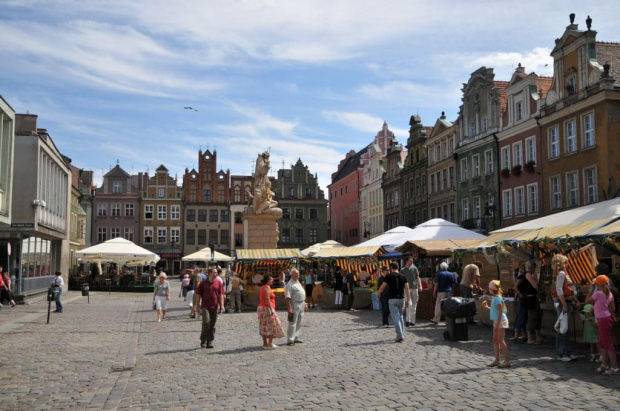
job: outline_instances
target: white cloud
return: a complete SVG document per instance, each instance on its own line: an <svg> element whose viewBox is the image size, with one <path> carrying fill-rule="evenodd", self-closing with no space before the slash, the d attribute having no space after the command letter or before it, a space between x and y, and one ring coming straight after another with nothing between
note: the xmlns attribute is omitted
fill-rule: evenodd
<svg viewBox="0 0 620 411"><path fill-rule="evenodd" d="M370 140L382 129L384 121L380 118L363 113L355 112L323 111L321 114L326 120L338 123L346 126L355 130L369 133L368 140ZM404 129L394 128L388 124L389 129L399 137L408 136L408 130Z"/></svg>
<svg viewBox="0 0 620 411"><path fill-rule="evenodd" d="M548 76L552 75L553 65L553 59L550 55L551 49L544 47L537 47L526 53L500 51L473 58L470 56L463 58L467 66L473 71L481 66L492 67L496 73L507 73L511 76L519 63L525 68L527 73L535 72L539 75L543 75ZM510 77L504 79L509 81Z"/></svg>

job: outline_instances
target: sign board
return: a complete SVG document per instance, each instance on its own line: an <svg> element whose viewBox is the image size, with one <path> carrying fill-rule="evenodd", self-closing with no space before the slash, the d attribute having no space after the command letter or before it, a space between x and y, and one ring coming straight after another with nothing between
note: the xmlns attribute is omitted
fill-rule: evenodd
<svg viewBox="0 0 620 411"><path fill-rule="evenodd" d="M11 227L14 228L34 228L34 223L11 223Z"/></svg>

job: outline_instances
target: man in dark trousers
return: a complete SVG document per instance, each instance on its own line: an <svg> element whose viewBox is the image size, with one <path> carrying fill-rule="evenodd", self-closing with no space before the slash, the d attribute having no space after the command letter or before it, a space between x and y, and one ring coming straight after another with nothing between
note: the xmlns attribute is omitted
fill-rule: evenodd
<svg viewBox="0 0 620 411"><path fill-rule="evenodd" d="M404 339L404 325L403 312L405 308L411 305L409 284L406 277L398 272L400 266L395 261L390 264L390 273L386 276L384 281L377 293L377 298L380 298L382 292L388 287L388 303L392 319L394 324L397 337L395 341L401 343Z"/></svg>
<svg viewBox="0 0 620 411"><path fill-rule="evenodd" d="M202 316L201 347L205 348L214 348L213 343L215 331L215 326L218 314L218 306L225 307L224 302L225 291L222 281L216 280L217 272L217 267L214 266L209 269L207 280L201 282L195 292L198 297L198 303L200 303Z"/></svg>

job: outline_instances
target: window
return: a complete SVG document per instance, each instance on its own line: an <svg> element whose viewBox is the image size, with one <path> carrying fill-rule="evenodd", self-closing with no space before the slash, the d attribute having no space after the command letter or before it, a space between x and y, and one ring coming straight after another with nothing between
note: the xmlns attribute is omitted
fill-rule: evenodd
<svg viewBox="0 0 620 411"><path fill-rule="evenodd" d="M510 152L510 148L508 145L507 147L503 147L501 150L501 159L502 163L501 165L502 169L510 169L511 167Z"/></svg>
<svg viewBox="0 0 620 411"><path fill-rule="evenodd" d="M281 237L282 243L290 243L290 229L286 228L285 227L282 231L282 239Z"/></svg>
<svg viewBox="0 0 620 411"><path fill-rule="evenodd" d="M476 126L474 121L472 121L471 120L469 129L470 131L470 137L472 137L476 135Z"/></svg>
<svg viewBox="0 0 620 411"><path fill-rule="evenodd" d="M468 167L467 158L465 158L461 160L461 182L464 182L468 180Z"/></svg>
<svg viewBox="0 0 620 411"><path fill-rule="evenodd" d="M205 229L198 229L197 232L198 236L197 237L197 244L200 245L206 245L207 243L207 230Z"/></svg>
<svg viewBox="0 0 620 411"><path fill-rule="evenodd" d="M488 121L486 115L482 120L482 128L485 133L488 129Z"/></svg>
<svg viewBox="0 0 620 411"><path fill-rule="evenodd" d="M295 211L296 219L299 220L303 220L304 216L304 212L303 208L296 208Z"/></svg>
<svg viewBox="0 0 620 411"><path fill-rule="evenodd" d="M243 223L242 214L241 212L236 212L235 215L235 224L241 224Z"/></svg>
<svg viewBox="0 0 620 411"><path fill-rule="evenodd" d="M562 208L561 189L560 176L552 176L550 180L551 209L554 210Z"/></svg>
<svg viewBox="0 0 620 411"><path fill-rule="evenodd" d="M121 237L121 229L116 227L115 228L111 228L110 233L110 238L112 239Z"/></svg>
<svg viewBox="0 0 620 411"><path fill-rule="evenodd" d="M416 176L415 179L415 194L418 195L420 194L420 180L418 176Z"/></svg>
<svg viewBox="0 0 620 411"><path fill-rule="evenodd" d="M198 221L201 222L206 222L207 220L207 210L205 209L199 209L198 212Z"/></svg>
<svg viewBox="0 0 620 411"><path fill-rule="evenodd" d="M528 212L531 214L538 213L538 185L536 182L535 184L531 184L527 186L528 192Z"/></svg>
<svg viewBox="0 0 620 411"><path fill-rule="evenodd" d="M134 229L132 228L127 228L127 226L124 230L124 238L128 240L133 242L134 240Z"/></svg>
<svg viewBox="0 0 620 411"><path fill-rule="evenodd" d="M295 196L295 189L293 188L289 188L289 198L294 198ZM341 188L341 195L342 193L342 186Z"/></svg>
<svg viewBox="0 0 620 411"><path fill-rule="evenodd" d="M297 228L296 231L295 242L298 243L303 243L303 229L301 229Z"/></svg>
<svg viewBox="0 0 620 411"><path fill-rule="evenodd" d="M220 233L220 245L227 247L229 246L230 241L229 230L221 230Z"/></svg>
<svg viewBox="0 0 620 411"><path fill-rule="evenodd" d="M219 190L218 188L218 201L221 202L225 202L226 200L224 194L224 190L220 188ZM220 178L222 177L221 175Z"/></svg>
<svg viewBox="0 0 620 411"><path fill-rule="evenodd" d="M443 169L441 175L442 173L442 188L445 190L449 188L447 184L448 184L447 175L447 169Z"/></svg>
<svg viewBox="0 0 620 411"><path fill-rule="evenodd" d="M309 218L312 220L317 220L318 218L318 210L314 208L310 208L312 209L309 209Z"/></svg>
<svg viewBox="0 0 620 411"><path fill-rule="evenodd" d="M556 127L552 127L554 128L549 129L549 158L555 158L559 157L559 143L558 128Z"/></svg>
<svg viewBox="0 0 620 411"><path fill-rule="evenodd" d="M566 173L566 186L568 207L574 207L579 205L579 194L578 175L576 171L572 172Z"/></svg>
<svg viewBox="0 0 620 411"><path fill-rule="evenodd" d="M513 161L513 166L523 165L522 143L520 142L513 144L513 157L514 163Z"/></svg>
<svg viewBox="0 0 620 411"><path fill-rule="evenodd" d="M158 220L166 220L167 218L167 206L165 205L158 205Z"/></svg>
<svg viewBox="0 0 620 411"><path fill-rule="evenodd" d="M435 174L431 174L430 177L430 192L431 194L435 192ZM388 203L388 209L389 207L389 201Z"/></svg>
<svg viewBox="0 0 620 411"><path fill-rule="evenodd" d="M193 222L196 220L195 209L187 209L186 212L186 221L189 222Z"/></svg>
<svg viewBox="0 0 620 411"><path fill-rule="evenodd" d="M504 191L503 192L503 217L511 217L512 215L512 191L510 190L506 190Z"/></svg>
<svg viewBox="0 0 620 411"><path fill-rule="evenodd" d="M212 201L212 199L211 190L207 189L203 191L203 202L207 203L211 203Z"/></svg>
<svg viewBox="0 0 620 411"><path fill-rule="evenodd" d="M118 217L121 215L121 204L119 203L112 203L111 206L111 216ZM114 238L116 237L111 237Z"/></svg>
<svg viewBox="0 0 620 411"><path fill-rule="evenodd" d="M165 189L163 188L159 188L158 191L158 197L160 198L164 198L165 196Z"/></svg>
<svg viewBox="0 0 620 411"><path fill-rule="evenodd" d="M152 244L153 242L153 228L151 227L145 227L143 231L144 237L143 235L144 240L144 244Z"/></svg>
<svg viewBox="0 0 620 411"><path fill-rule="evenodd" d="M522 187L518 187L514 189L514 202L515 216L523 215L525 214L524 193L524 188Z"/></svg>
<svg viewBox="0 0 620 411"><path fill-rule="evenodd" d="M526 150L526 161L528 162L532 161L535 163L537 162L536 157L536 142L535 137L532 137L525 140Z"/></svg>
<svg viewBox="0 0 620 411"><path fill-rule="evenodd" d="M516 120L521 120L523 117L523 113L522 104L521 102L517 102L516 105Z"/></svg>
<svg viewBox="0 0 620 411"><path fill-rule="evenodd" d="M158 227L157 230L157 243L159 244L163 244L167 242L167 229L164 227Z"/></svg>
<svg viewBox="0 0 620 411"><path fill-rule="evenodd" d="M107 240L107 229L104 227L99 227L97 231L97 240L99 243L104 242Z"/></svg>
<svg viewBox="0 0 620 411"><path fill-rule="evenodd" d="M468 199L462 199L461 210L462 214L461 219L461 221L464 221L469 219L469 203Z"/></svg>
<svg viewBox="0 0 620 411"><path fill-rule="evenodd" d="M243 234L235 234L235 246L236 248L243 247Z"/></svg>
<svg viewBox="0 0 620 411"><path fill-rule="evenodd" d="M180 229L178 228L171 228L170 231L170 239L172 243L178 244L180 241Z"/></svg>
<svg viewBox="0 0 620 411"><path fill-rule="evenodd" d="M472 158L472 177L475 178L480 177L480 159L479 155L473 155Z"/></svg>
<svg viewBox="0 0 620 411"><path fill-rule="evenodd" d="M450 205L450 220L451 222L455 222L455 205L456 204L452 203Z"/></svg>
<svg viewBox="0 0 620 411"><path fill-rule="evenodd" d="M317 231L319 231L315 228L311 228L310 230L309 228L309 240L310 244L315 244L317 241Z"/></svg>
<svg viewBox="0 0 620 411"><path fill-rule="evenodd" d="M249 194L251 191L251 187L248 185L245 186L244 195L244 202L248 204L249 198L248 192Z"/></svg>
<svg viewBox="0 0 620 411"><path fill-rule="evenodd" d="M473 197L473 218L477 219L481 218L481 201L479 196L475 196L477 197ZM438 208L439 211L442 208Z"/></svg>
<svg viewBox="0 0 620 411"><path fill-rule="evenodd" d="M209 210L209 221L212 222L218 222L218 210Z"/></svg>
<svg viewBox="0 0 620 411"><path fill-rule="evenodd" d="M449 169L449 182L450 186L449 187L451 188L455 186L454 179L454 166L451 166Z"/></svg>
<svg viewBox="0 0 620 411"><path fill-rule="evenodd" d="M234 189L234 202L238 203L241 202L241 187L239 186L235 186Z"/></svg>
<svg viewBox="0 0 620 411"><path fill-rule="evenodd" d="M144 217L146 219L153 219L154 217L154 206L152 205L145 205L144 212L145 212Z"/></svg>
<svg viewBox="0 0 620 411"><path fill-rule="evenodd" d="M230 211L228 210L221 210L220 213L220 221L223 222L230 222Z"/></svg>
<svg viewBox="0 0 620 411"><path fill-rule="evenodd" d="M98 203L97 206L97 216L104 217L102 216L107 216L107 203Z"/></svg>
<svg viewBox="0 0 620 411"><path fill-rule="evenodd" d="M585 187L586 203L588 204L597 202L597 182L596 167L591 167L593 168L584 169L584 181Z"/></svg>
<svg viewBox="0 0 620 411"><path fill-rule="evenodd" d="M575 122L576 121L572 120L565 123L565 136L566 142L565 147L566 153L572 153L577 151L576 137Z"/></svg>
<svg viewBox="0 0 620 411"><path fill-rule="evenodd" d="M195 229L189 229L186 231L186 235L185 244L188 245L194 245L195 243Z"/></svg>
<svg viewBox="0 0 620 411"><path fill-rule="evenodd" d="M171 220L179 220L180 218L180 206L178 205L171 205Z"/></svg>
<svg viewBox="0 0 620 411"><path fill-rule="evenodd" d="M426 181L426 175L424 172L421 176L421 188L422 194L427 194Z"/></svg>
<svg viewBox="0 0 620 411"><path fill-rule="evenodd" d="M212 230L209 230L209 242L216 244L218 243L218 231L214 229L210 229Z"/></svg>
<svg viewBox="0 0 620 411"><path fill-rule="evenodd" d="M485 208L486 206L485 215L490 217L494 217L494 193L488 193L487 192Z"/></svg>
<svg viewBox="0 0 620 411"><path fill-rule="evenodd" d="M311 199L312 197L312 190L311 188L307 188L306 191L305 195L306 199Z"/></svg>
<svg viewBox="0 0 620 411"><path fill-rule="evenodd" d="M125 216L128 217L133 217L134 215L134 204L125 203Z"/></svg>
<svg viewBox="0 0 620 411"><path fill-rule="evenodd" d="M493 156L493 152L492 150L488 150L486 151L485 152L485 166L486 166L485 170L487 175L495 173L494 172Z"/></svg>
<svg viewBox="0 0 620 411"><path fill-rule="evenodd" d="M291 209L289 208L283 208L283 219L290 219L291 217Z"/></svg>
<svg viewBox="0 0 620 411"><path fill-rule="evenodd" d="M594 113L589 113L583 117L583 147L586 148L591 147L595 145L595 130L594 117Z"/></svg>
<svg viewBox="0 0 620 411"><path fill-rule="evenodd" d="M122 183L119 181L114 181L113 184L113 193L116 194L121 194L122 192Z"/></svg>

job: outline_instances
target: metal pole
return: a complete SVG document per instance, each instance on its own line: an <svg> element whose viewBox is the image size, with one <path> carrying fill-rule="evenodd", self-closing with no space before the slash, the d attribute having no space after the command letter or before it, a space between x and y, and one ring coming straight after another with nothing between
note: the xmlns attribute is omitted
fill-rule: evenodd
<svg viewBox="0 0 620 411"><path fill-rule="evenodd" d="M49 324L50 320L51 305L51 301L48 301L48 309L47 320L47 324Z"/></svg>

